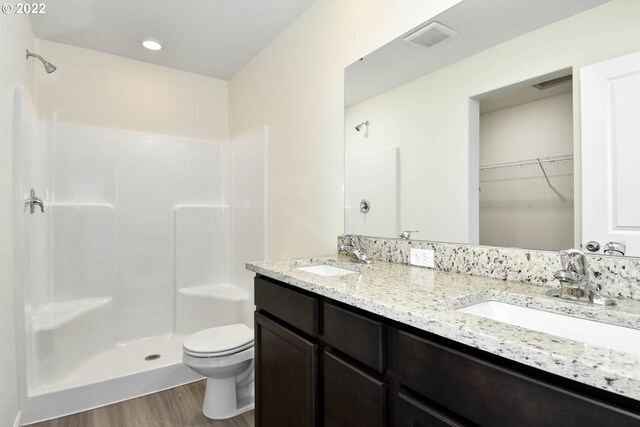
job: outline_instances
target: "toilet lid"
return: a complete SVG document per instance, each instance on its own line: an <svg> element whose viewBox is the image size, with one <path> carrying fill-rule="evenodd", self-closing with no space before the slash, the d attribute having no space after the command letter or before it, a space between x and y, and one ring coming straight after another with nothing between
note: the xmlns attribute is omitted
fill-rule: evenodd
<svg viewBox="0 0 640 427"><path fill-rule="evenodd" d="M239 351L247 348L253 345L254 337L254 333L252 329L243 324L235 324L201 330L189 336L184 340L183 347L188 353L207 354L223 353L227 354L231 353L235 350Z"/></svg>

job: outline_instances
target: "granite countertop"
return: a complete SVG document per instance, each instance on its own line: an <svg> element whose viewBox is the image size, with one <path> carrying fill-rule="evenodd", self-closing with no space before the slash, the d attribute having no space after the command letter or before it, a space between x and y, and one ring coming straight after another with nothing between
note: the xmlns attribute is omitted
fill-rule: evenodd
<svg viewBox="0 0 640 427"><path fill-rule="evenodd" d="M257 273L443 337L564 377L635 399L640 401L640 356L585 344L460 312L455 309L488 300L504 302L624 326L640 329L640 301L618 300L618 306L605 308L572 303L544 296L549 287L526 284L520 282L487 278L380 261L370 265L358 264L341 254L317 257L247 263L247 269ZM359 271L360 274L326 277L294 269L314 264L328 264Z"/></svg>

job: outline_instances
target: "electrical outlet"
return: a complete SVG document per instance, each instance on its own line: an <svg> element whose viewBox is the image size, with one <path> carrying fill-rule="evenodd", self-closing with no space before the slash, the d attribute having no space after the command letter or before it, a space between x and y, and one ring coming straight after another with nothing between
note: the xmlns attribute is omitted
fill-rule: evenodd
<svg viewBox="0 0 640 427"><path fill-rule="evenodd" d="M433 268L434 266L434 251L432 250L411 248L410 253L410 264L412 265Z"/></svg>

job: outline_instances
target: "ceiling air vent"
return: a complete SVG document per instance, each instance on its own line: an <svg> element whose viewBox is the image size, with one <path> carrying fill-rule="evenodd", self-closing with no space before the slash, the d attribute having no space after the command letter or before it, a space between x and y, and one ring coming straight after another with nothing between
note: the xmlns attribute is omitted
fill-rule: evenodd
<svg viewBox="0 0 640 427"><path fill-rule="evenodd" d="M533 85L533 87L539 89L539 90L543 90L556 86L572 81L572 75L566 75L568 76L564 76L552 79L542 82Z"/></svg>
<svg viewBox="0 0 640 427"><path fill-rule="evenodd" d="M449 28L444 25L437 22L433 22L403 38L405 41L423 48L429 48L433 46L457 35L458 33L450 28Z"/></svg>

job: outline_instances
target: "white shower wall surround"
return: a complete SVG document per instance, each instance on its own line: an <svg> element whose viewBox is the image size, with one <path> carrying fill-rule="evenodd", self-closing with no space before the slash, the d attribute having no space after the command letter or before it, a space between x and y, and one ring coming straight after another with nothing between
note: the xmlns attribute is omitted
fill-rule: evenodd
<svg viewBox="0 0 640 427"><path fill-rule="evenodd" d="M266 258L267 129L256 131L230 143L215 143L67 125L24 121L20 142L23 146L21 193L26 194L32 185L45 202L45 213L22 214L23 242L23 284L27 385L24 422L31 422L81 410L188 382L199 378L181 363L181 337L207 327L243 322L252 327L252 280L243 272L246 260ZM162 355L158 360L144 361L144 357L154 352Z"/></svg>
<svg viewBox="0 0 640 427"><path fill-rule="evenodd" d="M50 204L52 217L52 266L63 265L60 269L52 268L53 301L106 296L117 296L114 306L116 342L124 342L173 332L174 323L174 222L180 207L197 206L209 209L211 214L230 205L230 189L221 172L223 162L229 157L228 148L223 145L107 130L48 124L52 138L52 195ZM231 264L230 217L216 222L218 227L212 227L204 216L201 220L202 232L217 241L216 247L207 247L210 254L222 260L206 279L202 277L193 280L231 283ZM182 242L185 236L176 236L176 242ZM221 259L220 253L228 254L227 260Z"/></svg>

